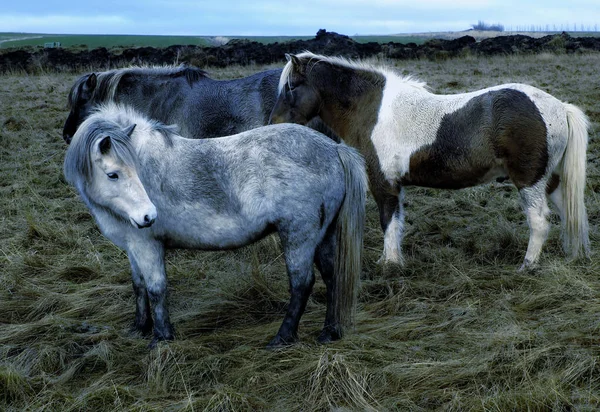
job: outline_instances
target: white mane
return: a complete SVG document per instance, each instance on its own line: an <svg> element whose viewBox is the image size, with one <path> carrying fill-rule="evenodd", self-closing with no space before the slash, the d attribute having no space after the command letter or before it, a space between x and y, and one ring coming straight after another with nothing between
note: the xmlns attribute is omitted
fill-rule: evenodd
<svg viewBox="0 0 600 412"><path fill-rule="evenodd" d="M317 60L317 62L324 62L356 70L362 70L379 73L385 76L392 76L409 85L419 88L424 88L428 87L426 83L411 76L401 76L394 72L393 69L380 65L376 65L361 61L354 61L343 57L318 55L308 51L296 55L296 57L303 59ZM278 92L281 93L287 83L288 83L293 70L293 65L292 61L288 61L284 67L281 75L278 88Z"/></svg>
<svg viewBox="0 0 600 412"><path fill-rule="evenodd" d="M113 121L124 128L132 124L136 124L136 131L150 133L166 127L162 123L147 117L139 112L131 106L112 102L108 102L97 106L90 116L84 121L92 123L97 119Z"/></svg>

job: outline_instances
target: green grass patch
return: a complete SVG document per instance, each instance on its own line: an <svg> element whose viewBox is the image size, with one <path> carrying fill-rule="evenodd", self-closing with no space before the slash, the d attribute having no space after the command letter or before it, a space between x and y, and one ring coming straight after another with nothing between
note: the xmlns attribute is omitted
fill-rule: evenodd
<svg viewBox="0 0 600 412"><path fill-rule="evenodd" d="M246 39L264 44L279 43L297 40L312 40L315 36L206 36L202 35L198 36L142 35L84 35L17 33L0 33L0 48L43 47L46 42L60 42L62 48L91 49L100 47L111 48L138 47L165 47L177 45L214 46L223 44L232 39ZM349 37L360 43L374 42L383 43L393 42L402 43L414 42L420 44L424 43L428 38L419 36L400 36L358 35Z"/></svg>
<svg viewBox="0 0 600 412"><path fill-rule="evenodd" d="M62 48L83 48L92 49L102 47L108 48L123 47L166 47L174 45L187 45L206 46L211 45L211 38L207 36L167 36L145 35L73 35L32 34L28 35L17 35L13 37L10 34L0 38L0 48L8 48L12 47L16 48L29 46L32 47L43 47L46 42L60 42ZM8 40L15 38L15 40Z"/></svg>

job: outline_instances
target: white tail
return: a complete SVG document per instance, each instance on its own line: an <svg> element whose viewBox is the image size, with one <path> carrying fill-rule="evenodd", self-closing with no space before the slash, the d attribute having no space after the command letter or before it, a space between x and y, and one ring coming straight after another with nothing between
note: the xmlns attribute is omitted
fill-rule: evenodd
<svg viewBox="0 0 600 412"><path fill-rule="evenodd" d="M568 141L562 164L561 188L564 205L563 230L563 246L566 253L570 253L575 259L583 248L585 256L589 257L590 252L588 220L584 200L584 194L586 183L586 154L588 138L589 121L584 113L576 106L564 103L567 115L568 131Z"/></svg>

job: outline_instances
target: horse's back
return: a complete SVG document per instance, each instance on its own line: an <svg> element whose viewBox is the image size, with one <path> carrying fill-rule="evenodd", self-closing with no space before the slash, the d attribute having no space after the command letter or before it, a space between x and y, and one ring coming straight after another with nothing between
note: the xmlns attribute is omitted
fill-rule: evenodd
<svg viewBox="0 0 600 412"><path fill-rule="evenodd" d="M215 150L221 152L223 157L220 164L237 185L237 190L246 193L254 191L253 195L260 195L262 191L265 196L283 201L287 198L303 198L303 202L311 199L310 193L327 192L329 186L333 192L343 181L343 170L340 163L336 144L325 136L307 127L291 124L282 124L259 127L233 136L215 139L211 141Z"/></svg>
<svg viewBox="0 0 600 412"><path fill-rule="evenodd" d="M215 144L230 148L238 158L248 160L253 158L257 160L261 159L265 161L265 165L257 164L257 168L264 170L265 166L282 170L288 169L291 174L291 167L307 173L320 173L330 174L331 168L335 169L338 163L337 144L322 134L310 128L294 124L281 124L264 126L243 132L235 136L226 137L215 140Z"/></svg>
<svg viewBox="0 0 600 412"><path fill-rule="evenodd" d="M260 72L247 77L228 80L218 80L208 79L195 83L191 89L187 91L180 124L184 135L197 138L211 138L231 135L265 125L275 102L277 83L281 70L271 70L264 72Z"/></svg>

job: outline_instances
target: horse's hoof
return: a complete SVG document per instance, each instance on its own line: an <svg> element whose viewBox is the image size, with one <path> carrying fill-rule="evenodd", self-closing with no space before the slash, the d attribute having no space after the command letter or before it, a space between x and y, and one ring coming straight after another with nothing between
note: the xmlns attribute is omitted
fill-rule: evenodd
<svg viewBox="0 0 600 412"><path fill-rule="evenodd" d="M286 347L294 344L297 343L298 339L297 337L291 336L287 338L284 338L279 335L276 335L269 343L267 346L267 349L274 349Z"/></svg>
<svg viewBox="0 0 600 412"><path fill-rule="evenodd" d="M165 342L172 341L174 340L174 336L172 332L170 332L165 336L166 335L160 336L154 335L154 337L151 342L148 346L149 349L153 349L161 342Z"/></svg>
<svg viewBox="0 0 600 412"><path fill-rule="evenodd" d="M155 338L153 338L151 342L148 345L148 349L150 349L151 350L156 348L159 342L162 342L159 339Z"/></svg>
<svg viewBox="0 0 600 412"><path fill-rule="evenodd" d="M379 265L384 266L396 266L403 267L405 263L405 261L402 255L397 255L392 257L383 255L375 262Z"/></svg>
<svg viewBox="0 0 600 412"><path fill-rule="evenodd" d="M141 324L134 323L131 327L131 331L135 333L140 333L142 336L147 337L151 335L153 330L153 324Z"/></svg>
<svg viewBox="0 0 600 412"><path fill-rule="evenodd" d="M342 335L339 330L338 330L334 328L324 328L319 335L317 339L317 340L320 344L324 344L331 343L331 342L336 341L342 338Z"/></svg>
<svg viewBox="0 0 600 412"><path fill-rule="evenodd" d="M172 338L170 339L160 339L156 337L154 337L148 346L148 349L154 349L161 343L168 343L168 342L173 340Z"/></svg>
<svg viewBox="0 0 600 412"><path fill-rule="evenodd" d="M526 260L525 260L523 264L519 267L518 272L526 272L524 271L530 272L534 272L540 267L535 263L530 262L532 261Z"/></svg>

